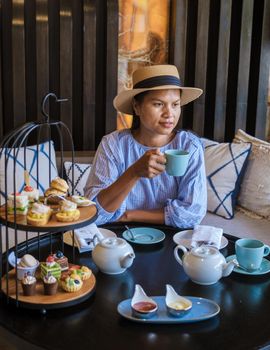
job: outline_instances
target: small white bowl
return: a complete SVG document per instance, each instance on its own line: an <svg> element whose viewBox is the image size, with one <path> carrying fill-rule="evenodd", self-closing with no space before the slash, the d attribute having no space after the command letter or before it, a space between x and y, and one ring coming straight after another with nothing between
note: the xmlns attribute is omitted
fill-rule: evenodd
<svg viewBox="0 0 270 350"><path fill-rule="evenodd" d="M191 310L192 306L192 302L188 299L178 295L172 286L168 284L166 284L166 295L165 300L168 313L172 316L177 317L182 317L188 313Z"/></svg>
<svg viewBox="0 0 270 350"><path fill-rule="evenodd" d="M37 260L36 259L37 264L31 267L23 267L18 265L19 264L21 259L19 257L17 260L17 277L18 280L22 280L24 278L25 274L29 274L33 276L35 276L35 273L39 265L39 261ZM8 257L8 260L11 266L13 266L15 269L16 263L16 261L14 252L11 252Z"/></svg>
<svg viewBox="0 0 270 350"><path fill-rule="evenodd" d="M156 314L158 307L157 303L151 298L147 296L143 289L140 285L136 284L135 286L135 290L131 303L132 312L133 316L139 318L143 319L147 319L152 317Z"/></svg>

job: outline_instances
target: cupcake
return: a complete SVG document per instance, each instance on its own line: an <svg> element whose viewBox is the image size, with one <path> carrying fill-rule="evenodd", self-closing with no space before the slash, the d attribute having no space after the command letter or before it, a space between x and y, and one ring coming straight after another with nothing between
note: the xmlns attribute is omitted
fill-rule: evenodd
<svg viewBox="0 0 270 350"><path fill-rule="evenodd" d="M58 286L58 282L56 278L49 272L48 274L43 277L44 290L44 294L47 295L52 295L56 294Z"/></svg>
<svg viewBox="0 0 270 350"><path fill-rule="evenodd" d="M67 292L74 292L79 291L82 287L83 283L80 277L76 274L73 274L61 280L61 287Z"/></svg>
<svg viewBox="0 0 270 350"><path fill-rule="evenodd" d="M21 281L23 292L24 295L27 296L31 296L35 295L36 289L36 278L33 276L29 274L25 274L24 278Z"/></svg>

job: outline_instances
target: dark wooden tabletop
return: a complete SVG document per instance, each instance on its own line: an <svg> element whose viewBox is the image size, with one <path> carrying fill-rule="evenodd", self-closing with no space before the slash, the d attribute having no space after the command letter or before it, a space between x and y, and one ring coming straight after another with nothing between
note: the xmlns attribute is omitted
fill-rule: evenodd
<svg viewBox="0 0 270 350"><path fill-rule="evenodd" d="M145 246L133 245L136 257L132 266L122 274L112 276L100 273L92 261L90 252L80 254L76 251L75 262L81 264L88 265L93 271L97 279L96 291L89 299L80 304L65 309L49 310L46 315L42 315L38 310L27 310L6 304L2 297L0 308L0 325L31 343L42 348L55 350L68 349L172 349L194 350L207 349L246 349L261 349L270 347L270 274L252 277L233 273L213 285L207 286L201 286L190 281L180 265L176 261L173 255L174 244L172 237L177 230L169 227L161 226L153 226L162 230L166 233L166 239L162 242L155 245ZM190 324L145 324L132 322L121 317L117 312L117 306L120 301L133 297L135 283L142 285L147 294L152 296L165 294L165 284L170 284L182 295L208 298L219 304L221 309L220 313L211 319ZM228 236L229 245L221 251L226 256L234 253L234 237ZM120 236L124 229L123 225L108 225L103 226L114 231ZM61 246L58 234L53 236L53 249L58 250ZM41 242L41 254L48 255L48 241ZM72 257L72 248L65 245L65 255ZM35 244L29 252L35 254Z"/></svg>

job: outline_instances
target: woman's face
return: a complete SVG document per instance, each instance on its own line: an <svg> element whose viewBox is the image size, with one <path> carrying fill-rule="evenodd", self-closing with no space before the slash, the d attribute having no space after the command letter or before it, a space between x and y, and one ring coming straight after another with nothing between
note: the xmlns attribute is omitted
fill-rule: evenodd
<svg viewBox="0 0 270 350"><path fill-rule="evenodd" d="M176 126L179 120L181 112L180 99L180 90L174 89L168 90L154 90L150 91L144 96L142 101L138 102L139 101L134 100L134 109L137 115L140 119L140 131L145 132L150 135L170 135L173 130Z"/></svg>

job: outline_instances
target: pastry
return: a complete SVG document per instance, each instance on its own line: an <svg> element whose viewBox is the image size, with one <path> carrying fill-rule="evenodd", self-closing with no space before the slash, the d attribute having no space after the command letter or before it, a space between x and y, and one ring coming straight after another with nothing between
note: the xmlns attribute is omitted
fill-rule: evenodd
<svg viewBox="0 0 270 350"><path fill-rule="evenodd" d="M38 201L39 197L39 190L34 188L30 186L28 186L26 185L21 193L21 195L24 195L28 197L29 203L34 203L32 202Z"/></svg>
<svg viewBox="0 0 270 350"><path fill-rule="evenodd" d="M74 272L72 273L80 276L80 277L83 281L89 279L92 273L91 269L90 269L86 266L82 266L78 269L71 270Z"/></svg>
<svg viewBox="0 0 270 350"><path fill-rule="evenodd" d="M71 197L71 201L75 202L76 203L78 207L82 207L92 205L90 204L94 204L96 203L90 200L85 197L76 195L72 195Z"/></svg>
<svg viewBox="0 0 270 350"><path fill-rule="evenodd" d="M49 272L48 274L43 277L44 290L44 294L47 295L52 295L56 294L58 286L58 282L56 278Z"/></svg>
<svg viewBox="0 0 270 350"><path fill-rule="evenodd" d="M68 269L69 267L68 262L68 258L65 256L64 255L61 251L57 251L53 256L55 261L56 262L60 265L61 269L61 271L69 270Z"/></svg>
<svg viewBox="0 0 270 350"><path fill-rule="evenodd" d="M68 192L69 187L66 181L63 179L59 177L57 177L51 181L50 187L57 190L65 193Z"/></svg>
<svg viewBox="0 0 270 350"><path fill-rule="evenodd" d="M63 279L61 279L61 286L65 291L70 292L75 292L81 289L83 285L83 283L81 279L78 275L73 274L73 275L67 277Z"/></svg>
<svg viewBox="0 0 270 350"><path fill-rule="evenodd" d="M29 254L25 254L21 259L18 265L18 266L23 267L33 267L37 265L38 263L38 262L33 256Z"/></svg>
<svg viewBox="0 0 270 350"><path fill-rule="evenodd" d="M31 274L25 274L24 278L21 281L23 292L24 295L27 296L31 296L35 294L36 290L36 279L35 277L30 275Z"/></svg>
<svg viewBox="0 0 270 350"><path fill-rule="evenodd" d="M80 216L80 212L77 208L77 204L73 202L66 200L64 200L60 202L60 212L56 213L56 219L61 222L70 222L78 220Z"/></svg>
<svg viewBox="0 0 270 350"><path fill-rule="evenodd" d="M12 194L8 195L7 205L8 213L10 214L14 214L15 212L15 206L16 208L16 214L19 215L26 215L28 210L28 203L29 205L28 197L19 193L15 193L15 204L14 201L14 194Z"/></svg>
<svg viewBox="0 0 270 350"><path fill-rule="evenodd" d="M29 211L27 215L27 223L31 225L38 226L42 226L47 224L50 218L52 213L52 209L50 207L40 203L33 203L33 204L32 208Z"/></svg>
<svg viewBox="0 0 270 350"><path fill-rule="evenodd" d="M53 188L49 188L45 191L44 195L46 202L46 203L53 204L57 204L67 196L67 192L63 192Z"/></svg>
<svg viewBox="0 0 270 350"><path fill-rule="evenodd" d="M59 264L55 262L55 261L52 255L51 255L47 257L46 262L41 262L40 267L41 265L41 276L42 280L46 275L48 275L49 273L57 279L59 279L61 275L61 268Z"/></svg>

